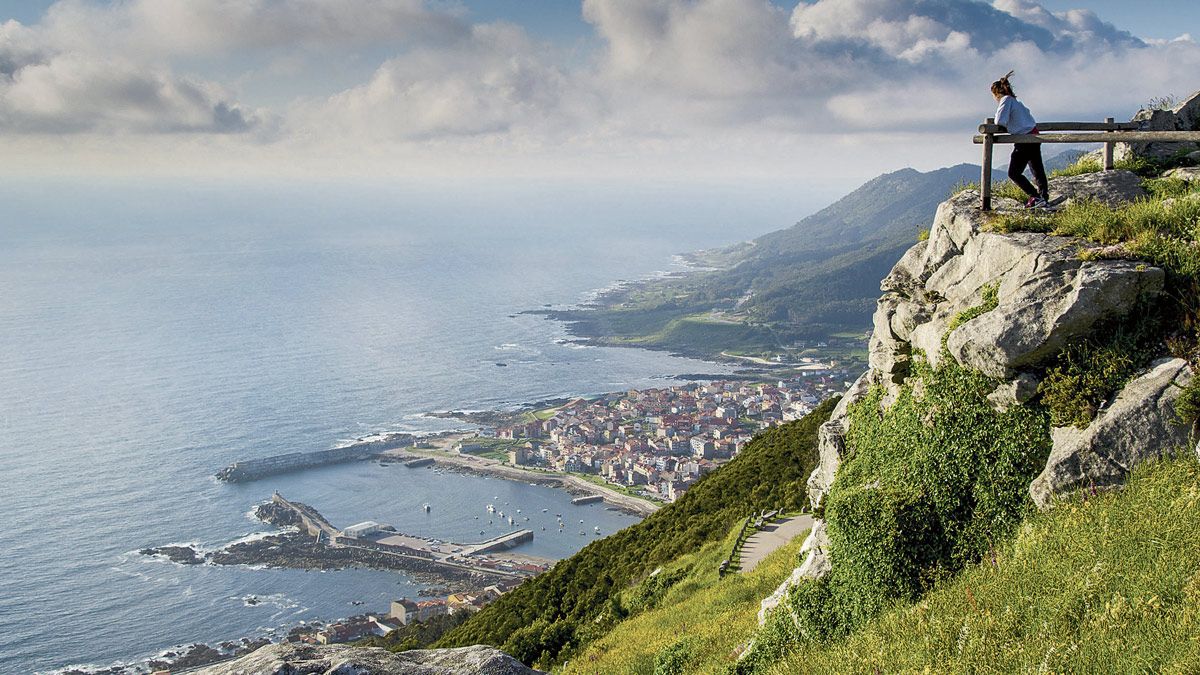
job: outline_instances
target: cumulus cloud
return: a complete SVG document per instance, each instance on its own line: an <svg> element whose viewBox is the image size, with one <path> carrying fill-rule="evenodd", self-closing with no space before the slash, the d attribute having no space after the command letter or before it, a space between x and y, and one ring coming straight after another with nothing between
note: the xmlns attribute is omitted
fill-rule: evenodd
<svg viewBox="0 0 1200 675"><path fill-rule="evenodd" d="M1018 91L1042 118L1123 115L1152 97L1193 90L1200 48L1189 36L1171 41L1142 41L1087 10L1052 12L1032 0L804 0L790 12L767 0L581 0L582 16L597 38L582 55L567 45L545 42L512 24L475 22L457 3L428 0L362 0L351 4L313 0L60 0L37 25L0 24L0 131L99 131L225 133L256 131L278 118L278 146L297 155L330 152L433 156L538 153L552 149L562 156L709 156L800 149L875 132L913 136L971 128L993 108L987 84L1014 67ZM273 96L273 114L237 101L270 98L286 79L289 96ZM312 67L338 63L336 85L307 75Z"/></svg>
<svg viewBox="0 0 1200 675"><path fill-rule="evenodd" d="M338 136L417 140L507 133L519 127L535 134L548 134L555 128L569 127L590 96L537 45L517 26L500 23L473 26L468 36L449 45L418 47L383 63L365 84L343 91L323 100L309 102L295 109L294 129L322 128Z"/></svg>

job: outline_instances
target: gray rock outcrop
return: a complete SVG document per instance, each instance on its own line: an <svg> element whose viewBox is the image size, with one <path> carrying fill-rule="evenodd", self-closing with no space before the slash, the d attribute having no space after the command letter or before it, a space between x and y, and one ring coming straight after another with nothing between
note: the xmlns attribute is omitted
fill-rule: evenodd
<svg viewBox="0 0 1200 675"><path fill-rule="evenodd" d="M1200 130L1200 92L1196 92L1169 110L1140 110L1131 120L1140 123L1139 129L1145 131L1189 131ZM1156 158L1165 158L1170 157L1181 151L1196 148L1196 143L1157 143L1117 143L1114 152L1114 157L1119 160L1137 156Z"/></svg>
<svg viewBox="0 0 1200 675"><path fill-rule="evenodd" d="M1185 386L1191 382L1194 373L1187 362L1180 359L1164 359L1155 363L1150 371L1129 383L1108 407L1102 410L1086 429L1069 427L1052 429L1053 447L1046 467L1030 486L1030 495L1040 508L1050 507L1055 497L1072 493L1081 489L1106 488L1123 483L1126 476L1135 466L1148 460L1156 459L1188 445L1190 430L1179 423L1175 415L1175 402Z"/></svg>
<svg viewBox="0 0 1200 675"><path fill-rule="evenodd" d="M334 645L322 646L288 643L268 645L240 659L202 669L196 672L205 675L445 675L530 675L542 672L529 668L495 648L480 645L454 649L421 650L393 653L383 649Z"/></svg>
<svg viewBox="0 0 1200 675"><path fill-rule="evenodd" d="M943 338L951 356L963 365L997 378L1008 379L1052 356L1068 342L1088 333L1098 322L1124 314L1140 297L1157 295L1163 287L1163 270L1123 259L1086 261L1080 258L1081 243L1073 239L1032 233L1002 234L985 230L988 216L977 209L978 194L968 190L941 204L928 240L911 248L883 281L869 351L870 369L887 385L899 383L906 377L913 350L921 350L934 365L942 358ZM1128 172L1116 171L1053 180L1053 191L1116 203L1143 195L1138 177ZM985 290L994 290L997 306L951 328L965 311L984 304Z"/></svg>
<svg viewBox="0 0 1200 675"><path fill-rule="evenodd" d="M807 480L808 496L814 509L820 506L832 483L846 449L845 437L849 428L848 407L862 399L870 389L871 383L870 372L860 376L847 391L834 409L829 420L822 424L818 431L818 448L819 458L817 466Z"/></svg>

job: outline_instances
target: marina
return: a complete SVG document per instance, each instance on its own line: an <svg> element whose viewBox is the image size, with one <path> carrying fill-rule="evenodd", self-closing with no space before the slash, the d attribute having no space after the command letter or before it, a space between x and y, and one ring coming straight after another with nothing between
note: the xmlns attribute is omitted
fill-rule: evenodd
<svg viewBox="0 0 1200 675"><path fill-rule="evenodd" d="M336 527L311 506L289 500L276 492L272 497L272 504L291 513L301 530L314 538L316 542L334 548L364 549L421 563L425 567L444 567L448 571L465 571L519 578L536 575L554 564L552 560L529 555L508 553L502 557L491 555L533 541L533 530L522 529L504 533L490 539L473 543L457 543L402 533L389 525L373 521L366 521L340 529Z"/></svg>

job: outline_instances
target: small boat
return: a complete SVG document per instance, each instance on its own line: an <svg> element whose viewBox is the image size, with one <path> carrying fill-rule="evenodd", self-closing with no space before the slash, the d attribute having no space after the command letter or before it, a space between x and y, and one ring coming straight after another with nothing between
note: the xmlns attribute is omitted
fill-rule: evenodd
<svg viewBox="0 0 1200 675"><path fill-rule="evenodd" d="M520 514L522 512L521 509L517 509L516 512L518 514Z"/></svg>
<svg viewBox="0 0 1200 675"><path fill-rule="evenodd" d="M484 535L485 533L484 529L483 531L482 529L479 533L480 535Z"/></svg>
<svg viewBox="0 0 1200 675"><path fill-rule="evenodd" d="M499 367L507 367L508 364L503 362L496 362L495 365Z"/></svg>
<svg viewBox="0 0 1200 675"><path fill-rule="evenodd" d="M582 518L580 521L581 525L582 524L585 522Z"/></svg>
<svg viewBox="0 0 1200 675"><path fill-rule="evenodd" d="M581 530L579 534L582 536L586 536L586 535L585 531Z"/></svg>
<svg viewBox="0 0 1200 675"><path fill-rule="evenodd" d="M427 513L431 511L431 505L427 503L424 503L422 509Z"/></svg>
<svg viewBox="0 0 1200 675"><path fill-rule="evenodd" d="M473 517L475 518L473 519L479 519L479 516L477 515Z"/></svg>
<svg viewBox="0 0 1200 675"><path fill-rule="evenodd" d="M595 534L599 534L600 533L600 529L597 525L594 529Z"/></svg>
<svg viewBox="0 0 1200 675"><path fill-rule="evenodd" d="M252 595L245 600L245 604L249 606L254 606L260 603L257 597Z"/></svg>
<svg viewBox="0 0 1200 675"><path fill-rule="evenodd" d="M548 509L544 508L542 510L543 513L547 513L548 511Z"/></svg>
<svg viewBox="0 0 1200 675"><path fill-rule="evenodd" d="M544 531L547 529L543 526L542 528L541 526L541 530Z"/></svg>

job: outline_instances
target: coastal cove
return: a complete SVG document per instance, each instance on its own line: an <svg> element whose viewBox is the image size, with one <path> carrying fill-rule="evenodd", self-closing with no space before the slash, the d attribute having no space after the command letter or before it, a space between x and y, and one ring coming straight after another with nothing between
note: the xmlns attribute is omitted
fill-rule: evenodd
<svg viewBox="0 0 1200 675"><path fill-rule="evenodd" d="M646 214L598 229L590 216L569 221L520 209L492 209L485 224L472 215L413 215L414 205L392 201L381 220L378 197L371 208L291 194L275 202L312 208L250 208L234 213L228 199L125 189L130 209L93 190L86 208L33 209L0 234L0 285L11 291L0 313L0 371L8 385L0 394L0 443L8 485L0 505L18 517L0 536L10 567L0 581L0 673L51 672L76 664L100 668L142 660L177 646L282 634L301 621L327 621L385 607L398 596L416 597L430 585L395 572L356 568L316 571L249 566L183 565L138 553L148 547L186 543L206 552L275 530L248 514L276 491L315 507L339 525L377 519L406 532L452 541L478 541L486 501L463 503L463 494L531 504L530 510L584 514L588 535L535 536L528 554L558 560L596 538L637 520L599 503L576 508L565 490L482 476L357 462L316 468L243 484L222 483L213 474L237 460L327 449L373 433L431 434L464 427L461 422L427 416L430 410L514 410L524 403L671 384L680 373L727 373L726 367L644 350L582 347L571 343L562 325L519 312L541 304L572 305L616 278L651 274L681 249L710 246L736 238L725 222L667 221ZM535 240L514 240L498 225L507 222L537 229ZM328 228L330 208L342 218L337 232ZM600 244L624 236L629 245L613 248ZM446 260L474 261L447 272Z"/></svg>

